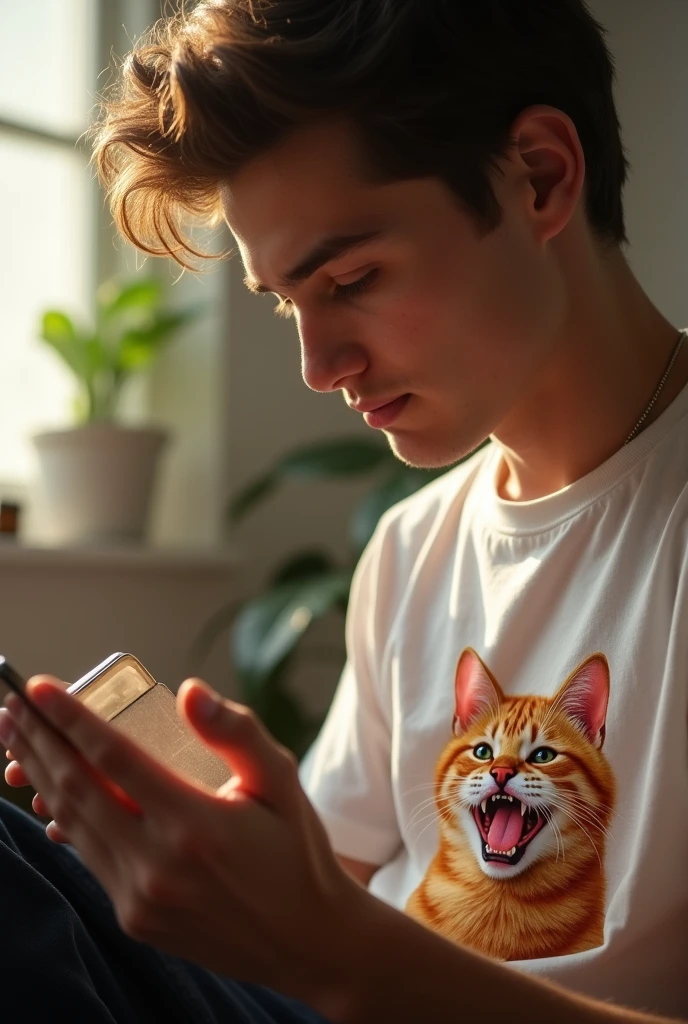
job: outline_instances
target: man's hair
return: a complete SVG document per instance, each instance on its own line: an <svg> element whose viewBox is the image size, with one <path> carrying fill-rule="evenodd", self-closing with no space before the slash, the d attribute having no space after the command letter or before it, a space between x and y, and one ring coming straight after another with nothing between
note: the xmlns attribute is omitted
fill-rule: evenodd
<svg viewBox="0 0 688 1024"><path fill-rule="evenodd" d="M606 244L626 241L621 192L628 173L613 96L614 66L601 29L582 0L203 0L193 9L159 21L123 63L114 88L93 131L95 162L119 230L138 247L153 255L171 255L186 267L199 252L183 226L190 216L213 226L222 220L220 189L234 174L301 126L338 117L353 124L371 182L386 182L431 177L444 181L486 232L498 225L501 212L490 181L499 159L509 151L511 126L522 109L544 103L567 113L579 132L586 165L585 200L588 220L597 238Z"/></svg>

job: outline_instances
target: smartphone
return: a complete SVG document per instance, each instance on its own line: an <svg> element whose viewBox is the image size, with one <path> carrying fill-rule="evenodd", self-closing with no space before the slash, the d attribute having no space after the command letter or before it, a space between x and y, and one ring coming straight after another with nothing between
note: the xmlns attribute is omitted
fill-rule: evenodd
<svg viewBox="0 0 688 1024"><path fill-rule="evenodd" d="M203 744L177 714L175 695L165 686L156 680L136 657L128 653L118 652L108 657L70 686L66 690L97 714L127 735L159 760L191 779L217 790L231 775L226 762ZM60 735L59 730L46 720L24 691L24 681L3 657L0 661L0 678L51 728Z"/></svg>
<svg viewBox="0 0 688 1024"><path fill-rule="evenodd" d="M45 726L49 728L70 746L74 746L51 721L50 722L25 692L26 681L11 665L4 656L0 655L0 699L4 698L5 694L1 684L21 698L24 703L41 721Z"/></svg>

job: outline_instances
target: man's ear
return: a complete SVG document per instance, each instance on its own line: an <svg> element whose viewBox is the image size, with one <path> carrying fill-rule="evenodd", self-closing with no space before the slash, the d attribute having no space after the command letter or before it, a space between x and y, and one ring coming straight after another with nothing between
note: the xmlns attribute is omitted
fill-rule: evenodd
<svg viewBox="0 0 688 1024"><path fill-rule="evenodd" d="M537 229L539 239L543 243L558 235L568 224L580 200L585 178L585 161L582 146L574 123L566 114L550 106L532 106L523 111L514 122L510 134L512 145L510 156L516 167L520 165L529 187L529 212Z"/></svg>

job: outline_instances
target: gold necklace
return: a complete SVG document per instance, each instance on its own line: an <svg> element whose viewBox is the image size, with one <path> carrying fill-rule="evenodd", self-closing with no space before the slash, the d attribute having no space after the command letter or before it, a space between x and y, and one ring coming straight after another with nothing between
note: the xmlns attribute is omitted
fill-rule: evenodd
<svg viewBox="0 0 688 1024"><path fill-rule="evenodd" d="M680 331L664 373L648 405L633 429L624 442L624 445L628 444L636 435L653 407L668 377L679 352L680 348L685 336L684 332Z"/></svg>

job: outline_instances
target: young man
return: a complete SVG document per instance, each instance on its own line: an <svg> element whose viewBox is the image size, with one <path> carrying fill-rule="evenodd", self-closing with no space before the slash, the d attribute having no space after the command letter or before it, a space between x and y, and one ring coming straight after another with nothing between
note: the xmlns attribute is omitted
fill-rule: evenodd
<svg viewBox="0 0 688 1024"><path fill-rule="evenodd" d="M228 220L253 290L276 293L298 323L305 382L318 391L338 391L412 466L449 466L491 436L494 443L385 515L356 573L347 630L349 661L327 722L301 773L330 841L296 781L294 765L241 709L212 700L197 682L183 686L179 708L206 742L228 758L238 781L220 794L202 793L174 777L43 679L30 690L82 753L76 755L13 702L2 735L19 762L8 769L10 781L36 785L38 809L53 813L52 838L69 838L106 889L125 933L218 972L272 985L337 1021L523 1019L590 1022L688 1019L685 942L688 919L687 751L685 494L688 475L688 347L642 291L622 256L625 164L612 96L612 68L600 31L581 0L464 3L459 0L216 0L168 24L124 65L122 94L98 129L96 156L119 225L143 250L186 258L193 252L180 227L183 211ZM66 964L59 997L100 999L141 1004L162 978L209 1019L306 1020L308 1011L259 989L237 987L129 942L84 889L96 885L67 849L50 855L29 822L6 813L18 908L31 893L58 892L64 928L77 926L82 968L62 945L43 962ZM149 975L133 984L131 963L140 954Z"/></svg>

